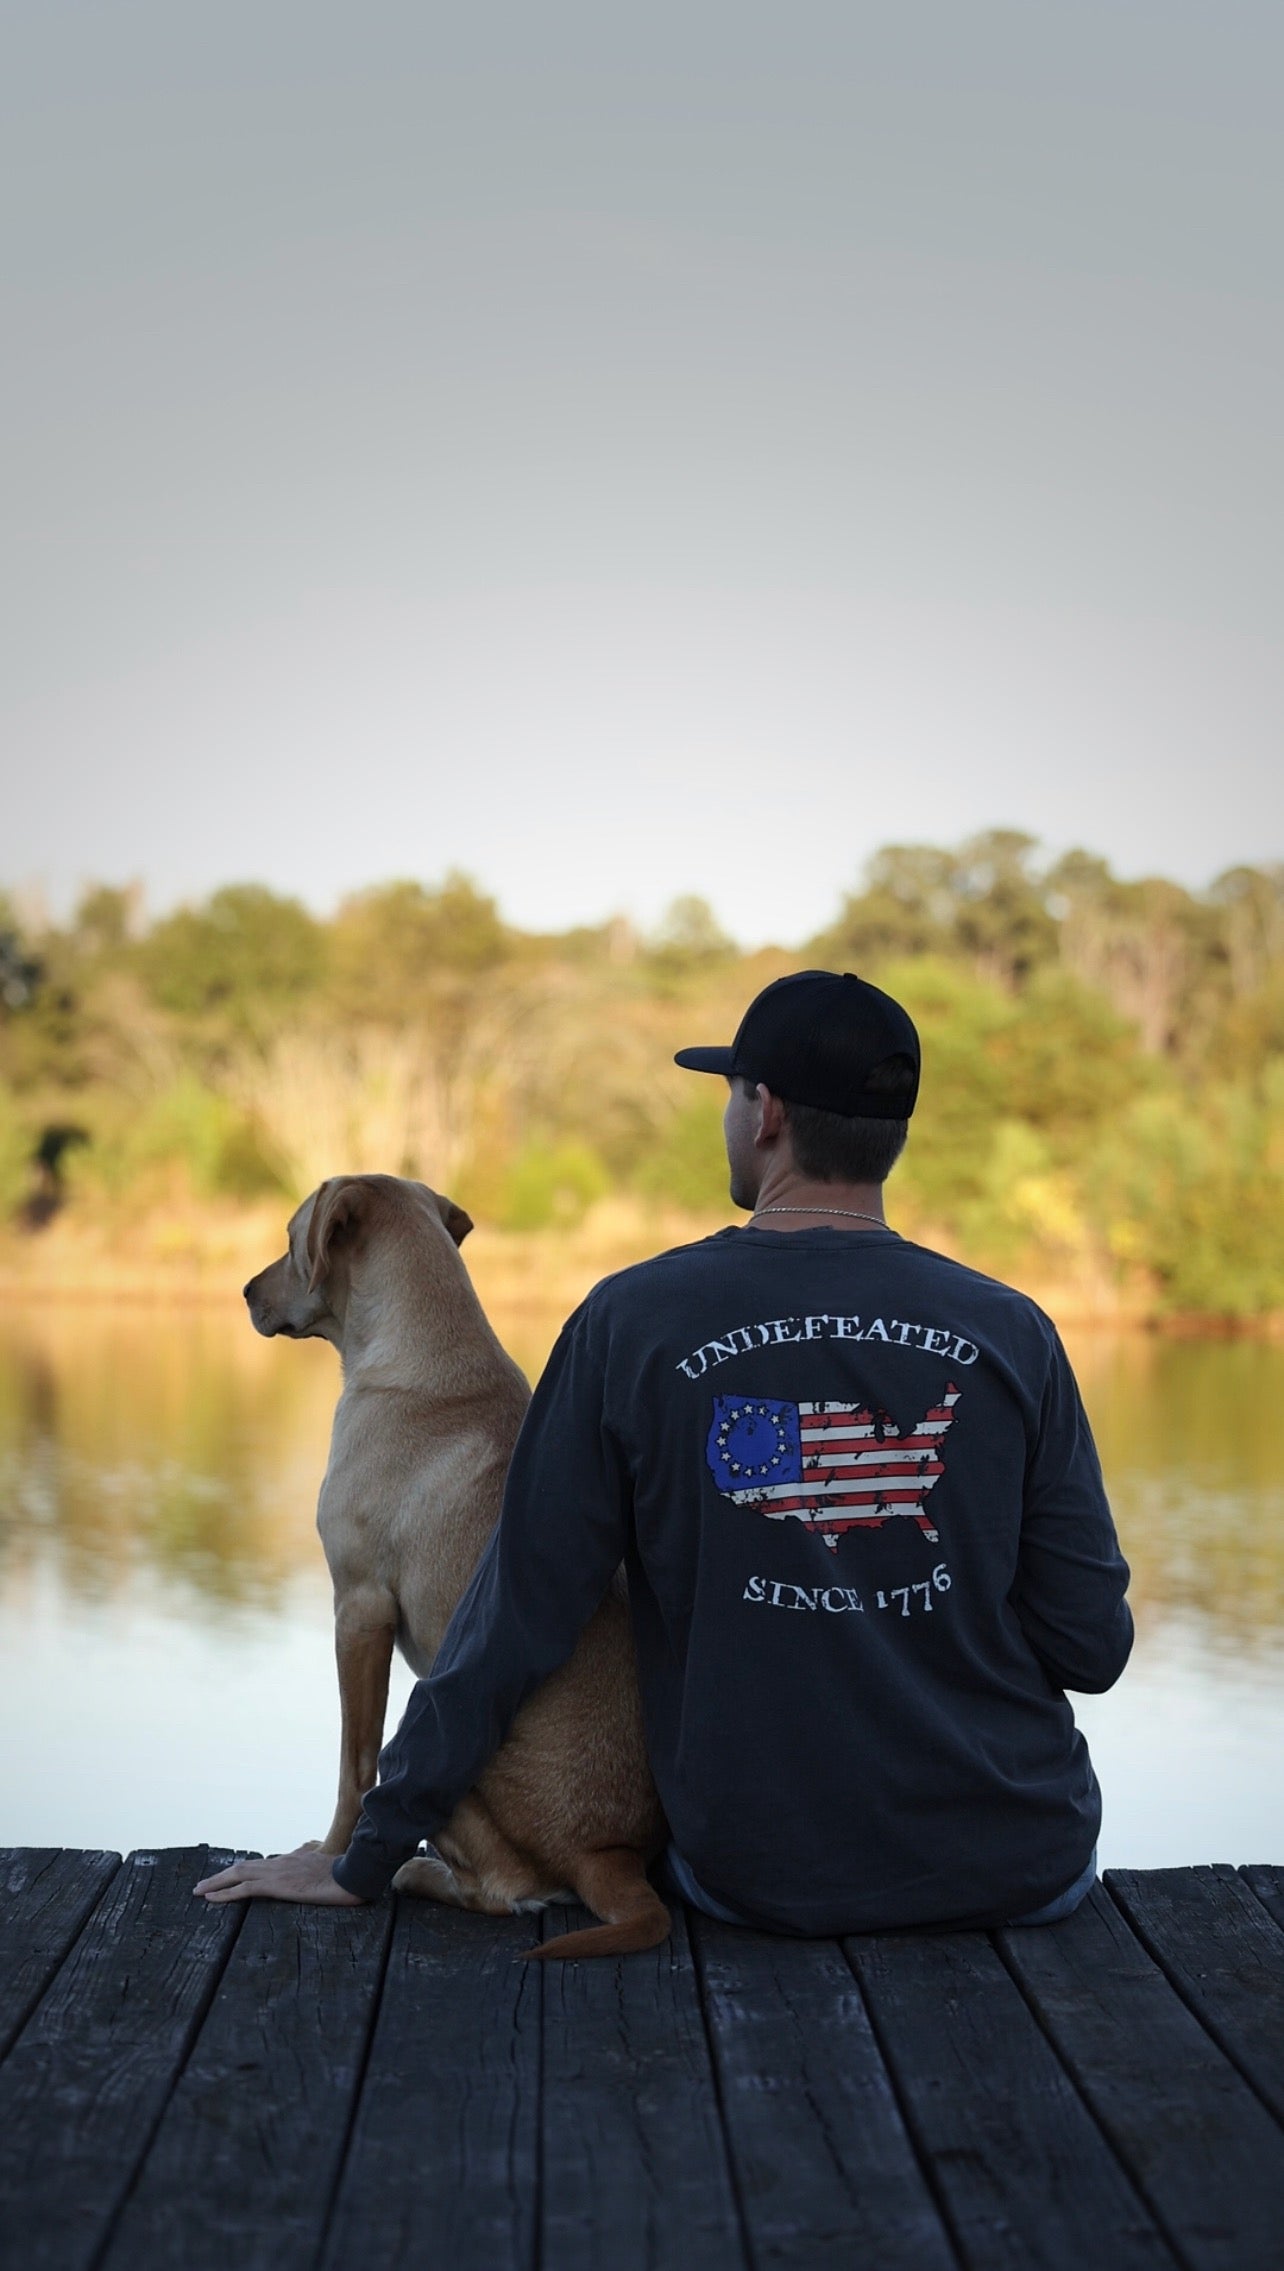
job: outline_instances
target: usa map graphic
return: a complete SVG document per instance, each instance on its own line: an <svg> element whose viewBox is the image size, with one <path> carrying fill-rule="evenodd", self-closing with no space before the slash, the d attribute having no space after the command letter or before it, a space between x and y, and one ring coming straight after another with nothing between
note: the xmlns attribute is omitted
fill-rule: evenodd
<svg viewBox="0 0 1284 2271"><path fill-rule="evenodd" d="M929 1540L939 1539L923 1504L944 1471L942 1452L961 1391L950 1381L941 1398L908 1434L901 1434L888 1415L861 1404L790 1402L758 1396L716 1396L705 1456L718 1491L735 1504L752 1507L770 1519L796 1518L836 1553L839 1536L854 1527L877 1528L890 1518L910 1517Z"/></svg>

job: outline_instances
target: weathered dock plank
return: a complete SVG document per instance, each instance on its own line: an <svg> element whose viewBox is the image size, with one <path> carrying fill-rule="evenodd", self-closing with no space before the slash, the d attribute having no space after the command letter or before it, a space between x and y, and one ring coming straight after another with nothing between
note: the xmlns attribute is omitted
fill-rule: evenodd
<svg viewBox="0 0 1284 2271"><path fill-rule="evenodd" d="M182 2266L182 2271L224 2271L230 2260L241 2271L308 2271L319 2251L352 2119L383 1972L393 1913L387 1905L358 1910L299 1908L259 1901L249 1908L203 2025L163 2116L138 2182L114 2231L102 2271Z"/></svg>
<svg viewBox="0 0 1284 2271"><path fill-rule="evenodd" d="M753 2260L764 2271L845 2271L852 2263L876 2263L879 2271L953 2271L955 2255L911 2144L858 1987L840 1948L833 1942L797 1942L723 1926L693 1915L692 1930L719 2080L723 2114Z"/></svg>
<svg viewBox="0 0 1284 2271"><path fill-rule="evenodd" d="M1230 1867L1110 1872L1104 1881L1134 1930L1182 1998L1279 2121L1284 2121L1284 1984L1279 1929L1249 1885ZM1284 2220L1280 2221L1281 2252L1284 2256Z"/></svg>
<svg viewBox="0 0 1284 2271"><path fill-rule="evenodd" d="M12 2041L0 2061L0 2271L314 2271L607 2271L969 2271L1273 2271L1284 2255L1284 1869L1118 1872L1062 1925L1037 1930L799 1942L734 1930L678 1911L668 1947L618 1961L542 1966L521 1961L536 1928L532 1918L486 1919L407 1900L355 1911L205 1905L190 1887L218 1858L204 1848L144 1856L5 1854L0 1872L0 2003ZM556 1910L538 1928L556 1936L583 1920Z"/></svg>
<svg viewBox="0 0 1284 2271"><path fill-rule="evenodd" d="M1284 1929L1284 1866L1257 1864L1241 1867L1238 1874L1280 1927Z"/></svg>
<svg viewBox="0 0 1284 2271"><path fill-rule="evenodd" d="M993 1946L979 1933L932 1937L852 1938L843 1943L865 1995L878 2040L962 2261L972 2271L1081 2271L1085 2263L1109 2265L1111 2271L1157 2271L1174 2257Z"/></svg>
<svg viewBox="0 0 1284 2271"><path fill-rule="evenodd" d="M543 2151L540 2261L558 2271L652 2271L681 2264L683 2271L742 2271L745 2261L685 1918L678 1910L669 1943L628 1959L549 1964L544 1971ZM546 1915L545 1930L552 1937L592 1922L584 1910L560 1909Z"/></svg>
<svg viewBox="0 0 1284 2271"><path fill-rule="evenodd" d="M2 2058L55 1975L121 1862L117 1853L55 1849L0 1849L0 2054Z"/></svg>
<svg viewBox="0 0 1284 2271"><path fill-rule="evenodd" d="M323 2262L334 2267L358 2264L380 2271L531 2271L537 2211L540 2086L540 1968L518 1960L534 1938L530 1917L488 1918L404 1898L398 1901L379 2009L345 2167L341 2175Z"/></svg>
<svg viewBox="0 0 1284 2271"><path fill-rule="evenodd" d="M1176 1994L1106 1891L1097 1886L1077 1913L1055 1929L1010 1930L997 1936L1002 1953L1059 2056L1188 2271L1277 2271L1284 2237L1284 2138L1242 2077Z"/></svg>
<svg viewBox="0 0 1284 2271"><path fill-rule="evenodd" d="M0 2265L15 2271L89 2271L133 2180L218 1979L244 1912L193 1901L191 1887L198 1877L234 1857L200 1848L133 1854L113 1877L68 1957L0 2068Z"/></svg>

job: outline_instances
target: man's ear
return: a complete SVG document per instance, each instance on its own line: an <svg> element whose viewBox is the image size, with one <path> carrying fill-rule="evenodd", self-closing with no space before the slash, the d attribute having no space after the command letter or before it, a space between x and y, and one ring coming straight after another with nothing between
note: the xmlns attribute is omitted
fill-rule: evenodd
<svg viewBox="0 0 1284 2271"><path fill-rule="evenodd" d="M781 1134L786 1125L786 1112L783 1100L776 1096L763 1084L759 1082L756 1093L761 1115L759 1128L755 1136L756 1145L775 1141Z"/></svg>
<svg viewBox="0 0 1284 2271"><path fill-rule="evenodd" d="M472 1219L467 1212L446 1196L438 1193L432 1193L443 1223L458 1247L474 1226Z"/></svg>
<svg viewBox="0 0 1284 2271"><path fill-rule="evenodd" d="M306 1251L310 1267L308 1291L316 1291L328 1273L333 1245L337 1237L356 1222L362 1207L363 1193L360 1183L349 1177L328 1178L318 1189L308 1227Z"/></svg>

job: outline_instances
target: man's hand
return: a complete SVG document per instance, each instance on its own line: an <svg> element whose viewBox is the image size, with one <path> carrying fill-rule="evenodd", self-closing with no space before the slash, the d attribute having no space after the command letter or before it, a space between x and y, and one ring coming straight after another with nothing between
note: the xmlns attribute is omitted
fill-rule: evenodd
<svg viewBox="0 0 1284 2271"><path fill-rule="evenodd" d="M299 1903L353 1907L366 1904L360 1897L342 1888L331 1874L334 1856L311 1846L261 1859L240 1860L220 1872L199 1882L193 1891L215 1905L259 1897Z"/></svg>

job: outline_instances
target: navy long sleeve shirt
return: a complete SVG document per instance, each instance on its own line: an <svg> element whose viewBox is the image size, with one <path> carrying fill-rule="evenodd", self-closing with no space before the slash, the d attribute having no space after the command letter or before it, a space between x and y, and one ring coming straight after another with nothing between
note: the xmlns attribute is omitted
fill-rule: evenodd
<svg viewBox="0 0 1284 2271"><path fill-rule="evenodd" d="M626 1271L600 1285L566 1325L537 1390L513 1458L500 1522L451 1623L430 1677L417 1685L336 1877L347 1889L374 1898L422 1839L441 1827L503 1739L524 1698L567 1657L620 1562L626 1564L650 1759L674 1841L707 1890L770 1928L820 1934L936 1923L993 1923L1042 1905L1087 1865L1101 1819L1098 1785L1064 1690L1103 1691L1120 1675L1132 1642L1126 1577L1091 1436L1068 1361L1052 1324L1025 1296L886 1232L729 1230Z"/></svg>

